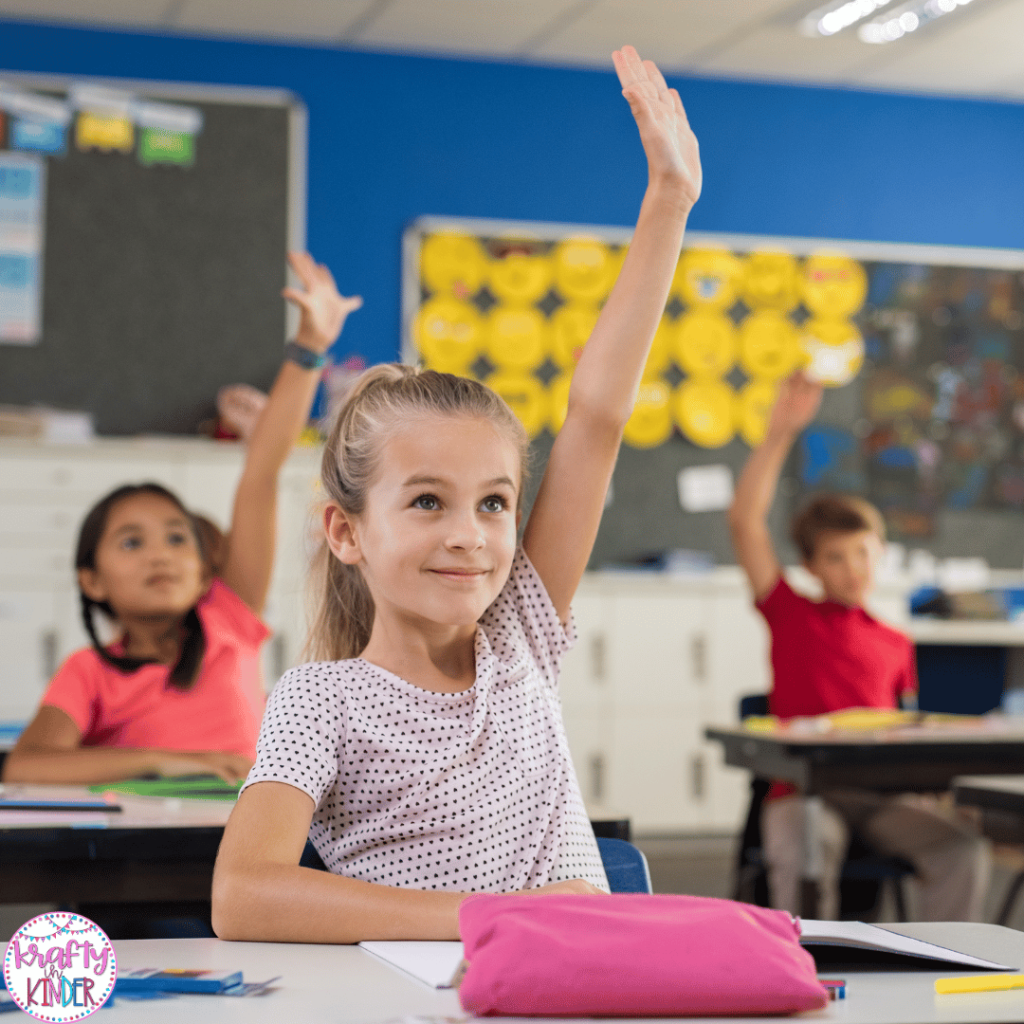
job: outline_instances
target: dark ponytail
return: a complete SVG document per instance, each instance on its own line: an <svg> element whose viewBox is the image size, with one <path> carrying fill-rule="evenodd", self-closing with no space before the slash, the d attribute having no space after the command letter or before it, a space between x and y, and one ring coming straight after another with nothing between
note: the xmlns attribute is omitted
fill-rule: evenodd
<svg viewBox="0 0 1024 1024"><path fill-rule="evenodd" d="M80 530L76 549L75 568L95 570L96 551L103 535L110 512L117 503L138 494L149 494L164 498L180 509L190 524L204 564L209 564L203 535L194 517L171 491L156 483L145 483L138 485L128 485L118 488L99 501L87 514ZM196 610L193 606L186 615L182 624L182 637L179 657L169 674L168 684L181 691L188 691L193 685L198 675L206 648L206 639ZM101 643L95 629L93 610L97 609L110 619L116 619L116 612L107 602L92 600L80 589L82 619L95 651L108 664L123 673L133 673L145 665L155 663L154 659L141 659L114 655Z"/></svg>

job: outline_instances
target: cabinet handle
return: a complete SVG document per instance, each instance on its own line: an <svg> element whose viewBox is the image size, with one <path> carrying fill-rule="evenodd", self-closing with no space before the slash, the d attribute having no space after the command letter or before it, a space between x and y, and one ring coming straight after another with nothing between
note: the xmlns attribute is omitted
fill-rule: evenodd
<svg viewBox="0 0 1024 1024"><path fill-rule="evenodd" d="M604 632L592 633L590 645L592 672L593 679L597 682L604 682L606 677L606 640Z"/></svg>
<svg viewBox="0 0 1024 1024"><path fill-rule="evenodd" d="M591 797L594 802L599 802L603 799L604 791L604 776L605 772L604 757L601 753L591 755L589 764L591 780Z"/></svg>
<svg viewBox="0 0 1024 1024"><path fill-rule="evenodd" d="M703 755L697 754L692 757L690 766L691 782L691 792L694 800L703 800L705 796L705 767Z"/></svg>
<svg viewBox="0 0 1024 1024"><path fill-rule="evenodd" d="M691 657L694 680L703 684L707 678L707 638L705 634L701 633L691 636Z"/></svg>
<svg viewBox="0 0 1024 1024"><path fill-rule="evenodd" d="M56 673L58 666L58 635L56 629L50 629L42 632L40 636L40 644L41 662L45 678L48 682Z"/></svg>

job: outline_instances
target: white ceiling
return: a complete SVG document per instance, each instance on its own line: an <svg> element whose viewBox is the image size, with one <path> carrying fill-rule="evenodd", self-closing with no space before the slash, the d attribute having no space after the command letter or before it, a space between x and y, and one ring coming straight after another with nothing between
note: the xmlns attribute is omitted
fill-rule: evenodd
<svg viewBox="0 0 1024 1024"><path fill-rule="evenodd" d="M1024 99L1024 0L978 0L892 43L881 46L861 43L852 29L827 39L802 36L796 23L823 0L0 0L0 18L364 49L607 68L611 50L628 41L671 72L905 91Z"/></svg>

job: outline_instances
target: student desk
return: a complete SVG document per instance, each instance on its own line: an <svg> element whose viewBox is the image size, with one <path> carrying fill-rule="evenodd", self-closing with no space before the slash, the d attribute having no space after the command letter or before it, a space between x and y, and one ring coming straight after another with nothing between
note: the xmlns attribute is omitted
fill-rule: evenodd
<svg viewBox="0 0 1024 1024"><path fill-rule="evenodd" d="M1019 770L1024 758L1024 723L1016 719L995 719L981 727L946 728L912 727L868 732L838 731L826 733L804 732L788 728L759 733L742 727L706 728L706 737L723 744L725 764L745 768L760 777L791 782L810 798L834 788L863 788L882 792L941 791L948 789L957 775L979 775L1004 774ZM821 870L815 844L808 843L803 901L804 915L814 918ZM809 799L804 829L808 838L814 835L818 801Z"/></svg>
<svg viewBox="0 0 1024 1024"><path fill-rule="evenodd" d="M0 809L0 902L169 902L209 900L213 865L220 839L233 803L229 801L152 798L118 794L121 813L16 811ZM23 794L43 799L86 794L84 787L66 787L5 785L5 795Z"/></svg>
<svg viewBox="0 0 1024 1024"><path fill-rule="evenodd" d="M214 939L114 941L119 967L160 967L242 969L246 981L258 982L281 976L273 991L248 999L195 995L141 1002L120 1001L102 1016L109 1023L146 1020L147 1024L173 1024L187 1018L195 1024L242 1020L249 1024L279 1024L283 1021L301 1021L305 1024L379 1024L407 1019L464 1018L454 990L431 990L356 947L258 943L228 943ZM928 1022L1018 1022L1024 1019L1024 990L938 997L933 991L936 977L973 973L966 969L942 972L894 972L846 973L847 999L828 1004L823 1011L800 1018L854 1024L921 1024ZM920 923L891 926L895 930L1007 964L1024 966L1024 933L993 925ZM766 1018L728 1018L762 1024Z"/></svg>
<svg viewBox="0 0 1024 1024"><path fill-rule="evenodd" d="M214 863L223 831L233 805L232 801L144 797L116 794L122 812L53 812L0 810L0 903L46 902L51 903L173 903L209 901ZM6 785L4 793L42 799L89 795L85 787ZM591 822L597 835L628 840L631 836L629 819L602 815Z"/></svg>
<svg viewBox="0 0 1024 1024"><path fill-rule="evenodd" d="M952 788L955 801L960 804L977 808L980 813L981 830L996 843L1024 844L1024 775L1011 776L965 776L954 779ZM996 919L999 924L1004 924L1008 921L1019 893L1024 884L1024 869L1015 874Z"/></svg>

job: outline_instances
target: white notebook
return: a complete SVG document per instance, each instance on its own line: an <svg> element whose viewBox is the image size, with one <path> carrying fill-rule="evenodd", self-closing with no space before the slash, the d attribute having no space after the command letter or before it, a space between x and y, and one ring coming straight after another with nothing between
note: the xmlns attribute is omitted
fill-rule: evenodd
<svg viewBox="0 0 1024 1024"><path fill-rule="evenodd" d="M358 944L368 952L432 988L449 988L463 958L463 944L458 941L365 941Z"/></svg>
<svg viewBox="0 0 1024 1024"><path fill-rule="evenodd" d="M952 950L923 940L912 938L890 930L861 922L849 921L823 921L801 918L801 943L806 946L822 945L905 955L937 961L936 967L941 970L940 963L992 970L1015 970L1013 968Z"/></svg>

